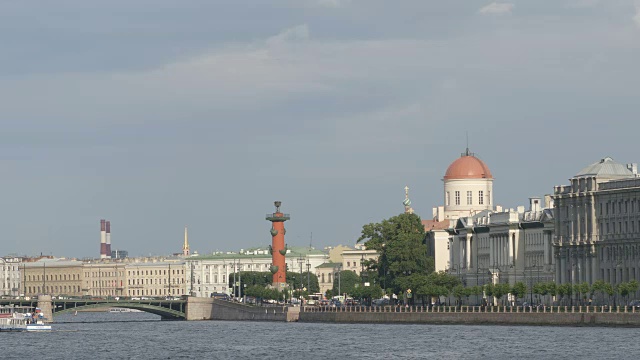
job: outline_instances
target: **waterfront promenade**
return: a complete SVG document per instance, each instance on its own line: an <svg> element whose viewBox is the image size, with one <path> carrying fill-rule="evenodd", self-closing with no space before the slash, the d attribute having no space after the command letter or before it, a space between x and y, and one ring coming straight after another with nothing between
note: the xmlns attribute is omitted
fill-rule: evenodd
<svg viewBox="0 0 640 360"><path fill-rule="evenodd" d="M523 307L490 306L486 307L470 306L407 307L403 306L365 307L313 307L307 306L300 309L299 322L361 323L397 323L482 325L486 324L501 325L546 325L569 326L629 326L640 327L640 310L631 307L583 306Z"/></svg>

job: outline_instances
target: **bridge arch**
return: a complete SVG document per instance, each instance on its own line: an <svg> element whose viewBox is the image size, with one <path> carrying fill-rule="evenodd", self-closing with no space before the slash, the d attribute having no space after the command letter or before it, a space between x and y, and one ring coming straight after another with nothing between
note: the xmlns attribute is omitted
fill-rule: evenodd
<svg viewBox="0 0 640 360"><path fill-rule="evenodd" d="M53 314L54 316L79 310L87 309L106 308L116 307L121 308L125 308L139 310L161 316L163 320L182 320L186 319L186 315L184 311L176 310L172 308L158 305L133 302L116 302L118 303L110 302L82 303L67 303L62 304L54 302L53 307Z"/></svg>

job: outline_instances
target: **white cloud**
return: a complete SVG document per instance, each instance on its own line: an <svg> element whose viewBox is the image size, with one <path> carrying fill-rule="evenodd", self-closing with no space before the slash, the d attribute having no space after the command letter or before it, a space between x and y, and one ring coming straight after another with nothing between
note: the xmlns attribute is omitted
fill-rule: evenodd
<svg viewBox="0 0 640 360"><path fill-rule="evenodd" d="M494 14L498 15L507 14L511 14L513 9L515 5L511 3L502 3L494 2L487 5L480 9L479 12L481 14Z"/></svg>
<svg viewBox="0 0 640 360"><path fill-rule="evenodd" d="M275 36L269 37L266 41L267 44L272 46L277 45L281 45L290 42L309 40L309 29L307 24L302 24L284 30Z"/></svg>

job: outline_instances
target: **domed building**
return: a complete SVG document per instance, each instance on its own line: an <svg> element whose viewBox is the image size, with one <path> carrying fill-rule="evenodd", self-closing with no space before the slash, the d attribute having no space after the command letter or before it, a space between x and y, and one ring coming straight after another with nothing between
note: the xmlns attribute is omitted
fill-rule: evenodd
<svg viewBox="0 0 640 360"><path fill-rule="evenodd" d="M488 166L467 148L465 152L448 166L443 178L444 186L444 206L433 207L433 220L423 220L430 257L434 257L436 270L438 271L450 269L452 264L450 257L450 243L451 237L447 230L454 227L458 219L475 215L485 211L491 211L493 207L493 176Z"/></svg>
<svg viewBox="0 0 640 360"><path fill-rule="evenodd" d="M454 220L463 216L471 216L480 211L492 209L493 199L493 177L487 165L467 148L465 152L457 159L451 163L447 169L443 179L444 183L444 219Z"/></svg>

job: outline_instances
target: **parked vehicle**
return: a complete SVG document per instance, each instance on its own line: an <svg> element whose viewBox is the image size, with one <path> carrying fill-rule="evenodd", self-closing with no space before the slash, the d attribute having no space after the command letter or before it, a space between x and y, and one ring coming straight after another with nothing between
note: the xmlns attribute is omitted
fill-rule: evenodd
<svg viewBox="0 0 640 360"><path fill-rule="evenodd" d="M390 305L390 299L386 298L379 298L381 299L376 299L372 301L372 306L381 306Z"/></svg>
<svg viewBox="0 0 640 360"><path fill-rule="evenodd" d="M630 300L629 306L637 309L640 309L640 300L632 300L631 302Z"/></svg>

